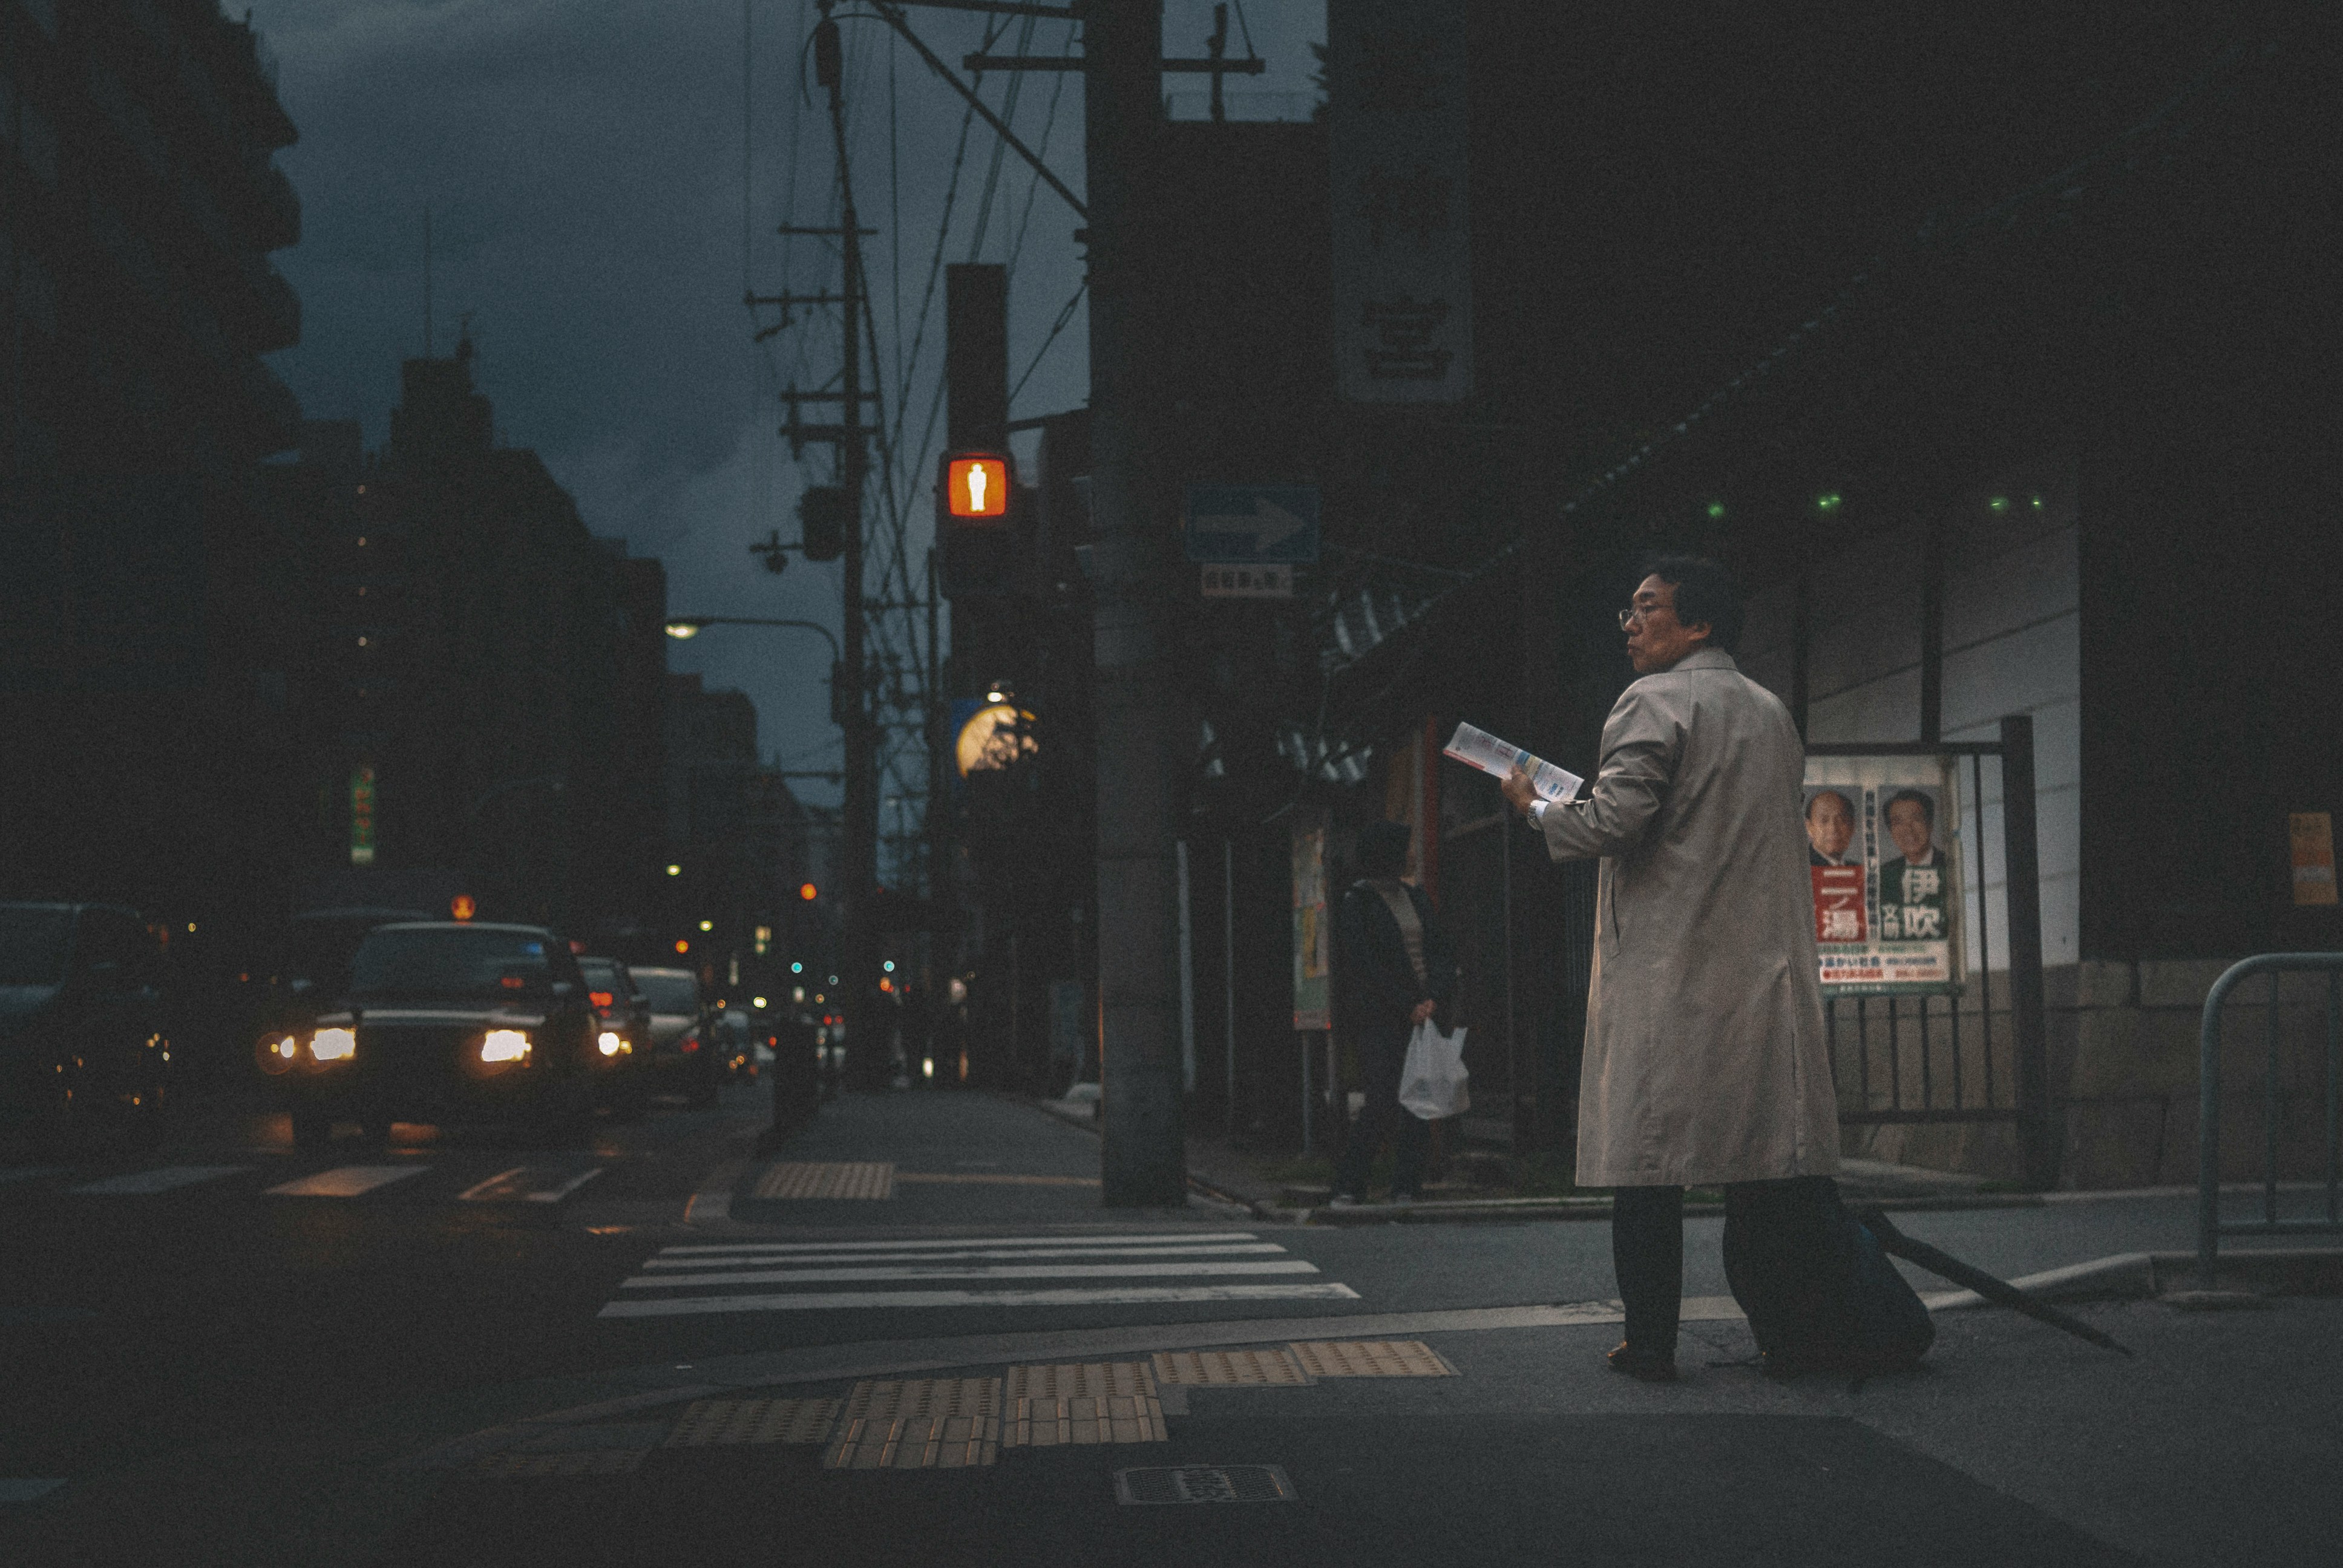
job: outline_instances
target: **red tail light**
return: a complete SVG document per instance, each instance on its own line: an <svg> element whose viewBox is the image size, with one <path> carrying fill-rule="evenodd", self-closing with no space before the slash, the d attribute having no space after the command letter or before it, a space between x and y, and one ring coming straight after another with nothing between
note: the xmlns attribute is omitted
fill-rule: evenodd
<svg viewBox="0 0 2343 1568"><path fill-rule="evenodd" d="M686 1033L679 1040L679 1049L685 1053L696 1052L700 1048L700 1042L696 1034Z"/></svg>
<svg viewBox="0 0 2343 1568"><path fill-rule="evenodd" d="M598 1010L608 1010L612 1006L614 1000L614 992L601 990L588 992L590 1004Z"/></svg>

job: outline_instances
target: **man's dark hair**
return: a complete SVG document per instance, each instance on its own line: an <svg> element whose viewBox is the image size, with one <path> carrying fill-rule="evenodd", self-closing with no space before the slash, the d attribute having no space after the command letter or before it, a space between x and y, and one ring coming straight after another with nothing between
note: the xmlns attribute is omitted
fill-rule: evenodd
<svg viewBox="0 0 2343 1568"><path fill-rule="evenodd" d="M1882 811L1883 819L1896 804L1908 801L1917 803L1922 809L1924 819L1933 831L1935 824L1935 804L1930 796L1917 789L1906 789L1899 791L1890 797Z"/></svg>
<svg viewBox="0 0 2343 1568"><path fill-rule="evenodd" d="M1411 826L1403 822L1378 821L1364 826L1359 832L1356 847L1356 858L1361 875L1372 878L1397 877L1404 868L1407 851L1412 837Z"/></svg>
<svg viewBox="0 0 2343 1568"><path fill-rule="evenodd" d="M1685 555L1661 555L1645 561L1644 575L1655 576L1674 588L1674 614L1679 624L1689 628L1705 622L1711 628L1708 645L1730 653L1736 651L1745 616L1739 589L1731 573L1720 563L1706 558Z"/></svg>

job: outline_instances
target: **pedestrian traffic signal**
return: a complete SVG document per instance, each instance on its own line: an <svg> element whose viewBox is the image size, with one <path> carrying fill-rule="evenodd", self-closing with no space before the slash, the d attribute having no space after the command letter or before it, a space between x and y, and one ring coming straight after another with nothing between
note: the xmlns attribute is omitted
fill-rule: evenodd
<svg viewBox="0 0 2343 1568"><path fill-rule="evenodd" d="M1007 516L1011 498L1009 458L1001 455L981 453L947 454L943 462L942 486L946 513L953 522L964 524L995 524Z"/></svg>

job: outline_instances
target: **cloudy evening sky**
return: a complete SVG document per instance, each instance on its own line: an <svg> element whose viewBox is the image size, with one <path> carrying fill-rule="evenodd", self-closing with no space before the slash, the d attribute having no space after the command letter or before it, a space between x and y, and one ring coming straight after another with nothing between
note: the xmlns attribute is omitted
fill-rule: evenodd
<svg viewBox="0 0 2343 1568"><path fill-rule="evenodd" d="M401 361L424 347L423 213L431 210L436 347L445 355L468 312L479 380L507 444L534 447L575 496L591 530L666 560L675 612L804 618L838 625L838 568L797 561L771 578L746 550L774 528L791 538L800 471L777 437L779 386L816 387L836 371L836 325L820 319L755 346L742 293L835 287L835 262L813 242L780 240L776 225L835 222L830 131L808 68L809 108L798 99L797 60L819 10L805 1L706 0L288 0L253 15L281 66L279 93L301 136L279 158L305 203L305 239L275 259L304 299L304 341L274 360L312 417L358 418L370 447L385 441ZM881 23L845 20L852 159L863 224L880 229L867 257L891 417L933 260L963 121L963 106ZM1011 378L1035 366L1011 412L1021 417L1080 405L1087 393L1084 313L1042 347L1080 279L1071 213L978 124L967 140L941 258L1011 263ZM752 695L765 752L798 766L835 766L820 638L799 633L719 628L672 650L671 666ZM1251 0L1244 17L1269 71L1232 82L1241 114L1306 113L1311 40L1323 38L1323 0ZM1014 91L1012 124L1077 193L1082 189L1081 80L1071 74L994 74L981 90L996 109ZM1068 25L912 7L913 27L954 65L995 29L994 53L1065 54ZM903 447L920 446L942 342L940 278L912 376ZM1166 53L1202 55L1211 4L1167 0ZM912 508L911 561L924 558L925 520ZM827 477L827 448L808 447L809 479ZM1199 77L1172 77L1175 95L1201 88ZM809 780L806 798L834 800L834 790Z"/></svg>

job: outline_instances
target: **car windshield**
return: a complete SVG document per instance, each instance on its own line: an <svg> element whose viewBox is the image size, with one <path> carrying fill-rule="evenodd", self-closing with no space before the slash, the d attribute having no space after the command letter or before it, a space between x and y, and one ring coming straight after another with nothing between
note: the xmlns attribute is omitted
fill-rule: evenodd
<svg viewBox="0 0 2343 1568"><path fill-rule="evenodd" d="M653 1012L669 1014L693 1014L698 1012L699 1000L697 980L689 974L637 973L637 982Z"/></svg>
<svg viewBox="0 0 2343 1568"><path fill-rule="evenodd" d="M530 932L473 929L392 929L378 930L367 937L353 959L351 986L354 995L470 995L508 993L541 986L550 979L546 940Z"/></svg>
<svg viewBox="0 0 2343 1568"><path fill-rule="evenodd" d="M62 984L71 950L75 921L71 910L0 907L0 985L48 986Z"/></svg>
<svg viewBox="0 0 2343 1568"><path fill-rule="evenodd" d="M581 973L588 984L598 990L610 990L615 988L618 978L618 967L612 960L589 958L578 959Z"/></svg>

